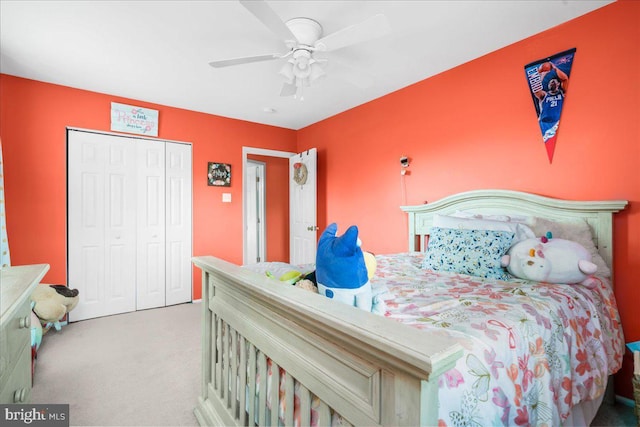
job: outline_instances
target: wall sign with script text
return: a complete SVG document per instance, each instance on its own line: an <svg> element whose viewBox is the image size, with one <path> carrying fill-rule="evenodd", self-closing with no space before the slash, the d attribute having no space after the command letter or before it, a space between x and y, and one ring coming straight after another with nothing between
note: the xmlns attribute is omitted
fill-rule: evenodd
<svg viewBox="0 0 640 427"><path fill-rule="evenodd" d="M157 137L158 135L158 118L159 114L157 110L150 109L111 102L111 130Z"/></svg>
<svg viewBox="0 0 640 427"><path fill-rule="evenodd" d="M231 187L231 165L229 164L209 162L208 164L207 177L209 186L218 186Z"/></svg>

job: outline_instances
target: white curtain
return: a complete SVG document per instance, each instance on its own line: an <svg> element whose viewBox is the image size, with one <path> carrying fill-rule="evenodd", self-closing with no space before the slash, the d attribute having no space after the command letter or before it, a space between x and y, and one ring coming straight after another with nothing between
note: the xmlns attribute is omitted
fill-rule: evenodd
<svg viewBox="0 0 640 427"><path fill-rule="evenodd" d="M2 144L0 138L0 268L2 268L10 266L10 257L8 239L6 227L5 208L4 185L3 160L2 155Z"/></svg>

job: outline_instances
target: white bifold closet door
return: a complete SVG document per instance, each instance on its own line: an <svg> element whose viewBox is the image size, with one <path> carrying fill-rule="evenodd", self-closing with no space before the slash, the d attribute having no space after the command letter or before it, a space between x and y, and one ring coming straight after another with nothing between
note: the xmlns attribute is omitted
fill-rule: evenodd
<svg viewBox="0 0 640 427"><path fill-rule="evenodd" d="M68 130L68 285L80 291L80 301L70 315L73 321L191 301L191 145L75 130Z"/></svg>

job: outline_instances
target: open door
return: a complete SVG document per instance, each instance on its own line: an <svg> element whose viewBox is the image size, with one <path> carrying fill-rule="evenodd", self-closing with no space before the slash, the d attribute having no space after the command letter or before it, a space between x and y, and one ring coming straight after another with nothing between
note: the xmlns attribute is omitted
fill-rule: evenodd
<svg viewBox="0 0 640 427"><path fill-rule="evenodd" d="M289 171L290 181L289 189L290 201L290 264L299 264L315 263L317 242L317 205L316 201L317 195L317 150L314 148L295 155L289 159L290 167Z"/></svg>

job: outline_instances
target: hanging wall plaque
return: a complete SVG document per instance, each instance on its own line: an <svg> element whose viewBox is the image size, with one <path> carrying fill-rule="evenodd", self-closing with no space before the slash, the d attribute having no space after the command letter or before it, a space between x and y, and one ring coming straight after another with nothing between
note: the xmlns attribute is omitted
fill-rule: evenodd
<svg viewBox="0 0 640 427"><path fill-rule="evenodd" d="M155 110L112 102L111 105L111 130L157 137L158 135L158 121L159 111Z"/></svg>
<svg viewBox="0 0 640 427"><path fill-rule="evenodd" d="M525 66L525 71L543 139L550 164L552 161L556 143L561 114L566 95L574 56L576 49L575 48L535 61Z"/></svg>
<svg viewBox="0 0 640 427"><path fill-rule="evenodd" d="M230 187L231 183L231 165L229 164L209 162L208 164L207 177L209 186L219 186Z"/></svg>

